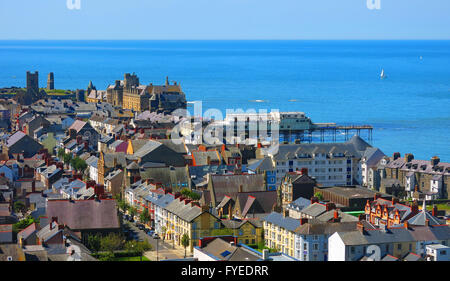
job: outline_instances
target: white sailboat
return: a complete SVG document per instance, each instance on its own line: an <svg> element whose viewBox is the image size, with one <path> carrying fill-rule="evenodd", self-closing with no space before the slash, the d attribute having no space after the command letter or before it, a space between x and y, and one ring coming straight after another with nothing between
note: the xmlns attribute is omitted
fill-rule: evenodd
<svg viewBox="0 0 450 281"><path fill-rule="evenodd" d="M384 79L388 77L385 75L384 69L382 69L380 76L381 79Z"/></svg>

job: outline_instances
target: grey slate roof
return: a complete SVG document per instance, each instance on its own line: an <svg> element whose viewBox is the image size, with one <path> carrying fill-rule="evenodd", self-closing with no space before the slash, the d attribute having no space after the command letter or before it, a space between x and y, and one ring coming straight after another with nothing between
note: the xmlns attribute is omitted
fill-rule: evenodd
<svg viewBox="0 0 450 281"><path fill-rule="evenodd" d="M289 231L295 231L300 225L300 221L289 217L285 217L281 214L276 212L272 212L267 216L262 218L262 220L273 224L283 228Z"/></svg>
<svg viewBox="0 0 450 281"><path fill-rule="evenodd" d="M174 214L179 217L185 221L189 222L191 221L203 213L202 208L195 205L189 204L191 203L186 204L184 200L182 201L178 198L168 204L165 208L168 211Z"/></svg>
<svg viewBox="0 0 450 281"><path fill-rule="evenodd" d="M347 156L352 156L360 159L363 155L365 150L371 146L359 137L355 135L348 141L344 143L312 143L290 144L280 144L278 152L274 157L276 161L286 161L291 159L295 159L301 154L307 154L312 156L312 154L321 153L328 154L331 152L335 154L341 153Z"/></svg>

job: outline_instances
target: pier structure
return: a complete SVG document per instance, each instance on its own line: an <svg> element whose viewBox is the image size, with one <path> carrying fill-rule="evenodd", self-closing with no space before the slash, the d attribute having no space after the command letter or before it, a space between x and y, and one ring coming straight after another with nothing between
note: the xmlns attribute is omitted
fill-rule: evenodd
<svg viewBox="0 0 450 281"><path fill-rule="evenodd" d="M307 142L311 143L313 140L313 135L315 135L320 142L327 142L325 141L337 142L339 137L339 136L343 136L345 142L348 140L355 134L371 142L372 142L373 138L373 126L369 125L338 125L335 123L313 123L311 127L305 130L295 130L284 128L280 128L279 133L281 141L288 142L293 142L297 141L303 142Z"/></svg>
<svg viewBox="0 0 450 281"><path fill-rule="evenodd" d="M255 121L267 120L267 136L271 137L272 132L272 128L275 124L278 128L278 133L280 142L296 143L303 142L313 142L313 138L320 142L336 142L342 140L347 141L355 134L372 143L373 137L373 126L369 125L339 125L335 123L313 123L310 118L306 116L303 112L272 112L261 115L254 113L239 113L227 114L223 124L234 128L234 134L236 137L240 133L248 139L251 130L259 129L259 124ZM238 132L239 125L237 125L239 121L243 122L240 128L245 132ZM253 126L249 125L252 121L257 123Z"/></svg>

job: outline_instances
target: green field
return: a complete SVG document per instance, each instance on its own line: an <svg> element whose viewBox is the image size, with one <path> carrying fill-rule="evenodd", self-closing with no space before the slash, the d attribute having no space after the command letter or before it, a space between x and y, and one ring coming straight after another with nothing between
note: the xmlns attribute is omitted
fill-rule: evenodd
<svg viewBox="0 0 450 281"><path fill-rule="evenodd" d="M141 257L137 256L133 257L122 257L114 258L113 261L141 261ZM142 261L150 261L147 257L143 256L142 259Z"/></svg>
<svg viewBox="0 0 450 281"><path fill-rule="evenodd" d="M443 210L450 211L450 205L446 203L442 203L440 204L436 204L437 209L439 210ZM432 205L428 205L427 208L427 210L432 210L433 206Z"/></svg>

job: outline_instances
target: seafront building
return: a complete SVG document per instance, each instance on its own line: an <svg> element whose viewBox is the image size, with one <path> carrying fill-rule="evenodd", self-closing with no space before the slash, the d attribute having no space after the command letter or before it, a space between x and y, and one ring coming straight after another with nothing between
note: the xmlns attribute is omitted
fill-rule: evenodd
<svg viewBox="0 0 450 281"><path fill-rule="evenodd" d="M361 167L361 161L366 154L365 162L370 161L370 156L378 157L377 155L365 153L368 150L372 150L372 146L359 137L355 135L349 141L342 143L311 143L289 144L280 144L273 154L269 149L268 155L272 160L276 167L276 186L280 185L286 173L299 171L303 168L307 168L309 176L314 177L317 182L323 186L348 185L361 184L362 180Z"/></svg>

